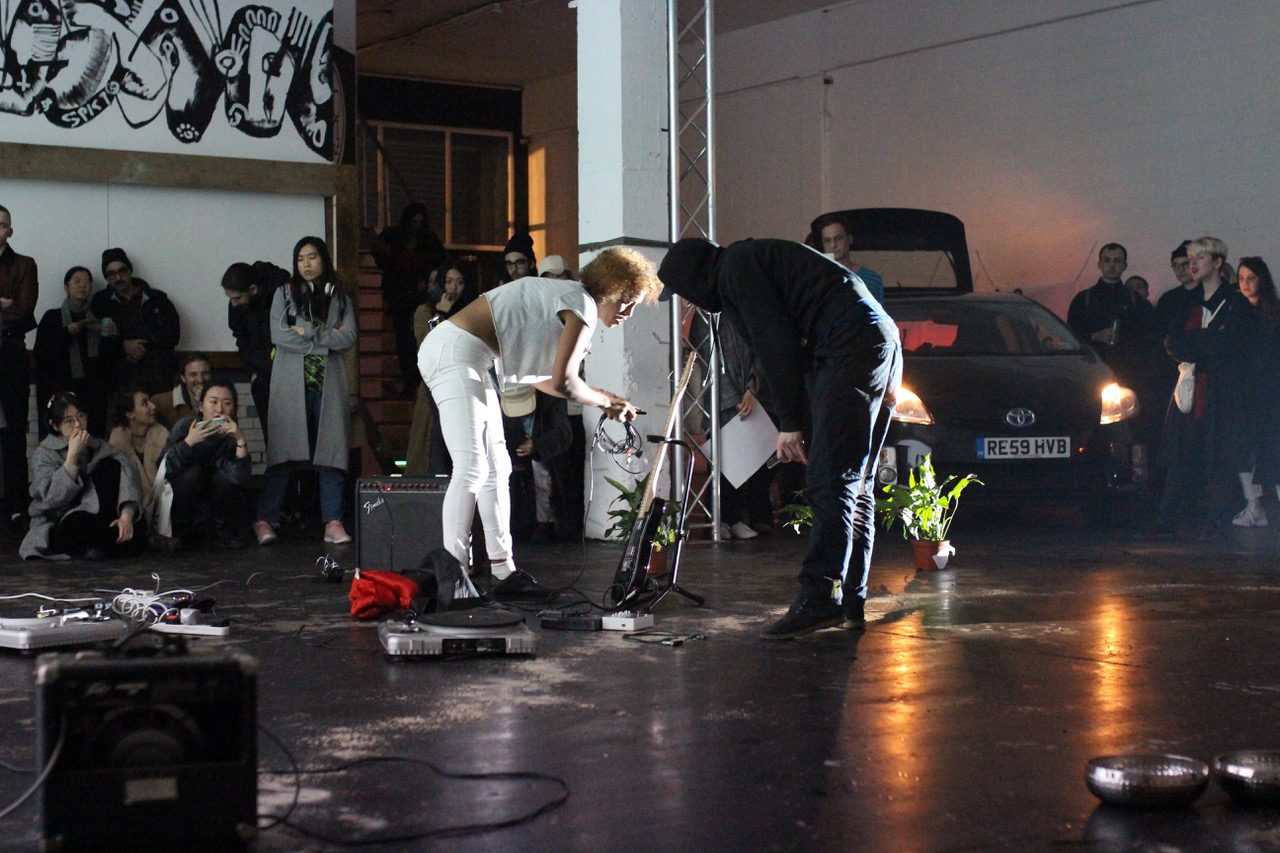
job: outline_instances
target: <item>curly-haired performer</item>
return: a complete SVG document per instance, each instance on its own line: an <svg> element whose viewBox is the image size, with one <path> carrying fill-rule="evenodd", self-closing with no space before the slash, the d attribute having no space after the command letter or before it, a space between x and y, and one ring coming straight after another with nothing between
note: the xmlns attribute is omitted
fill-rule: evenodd
<svg viewBox="0 0 1280 853"><path fill-rule="evenodd" d="M624 397L589 385L580 378L579 369L597 321L607 327L619 326L641 302L654 302L661 287L652 264L634 249L607 249L582 269L581 282L525 277L493 289L426 336L418 355L418 367L438 407L441 427L454 467L442 510L444 547L465 566L472 519L478 503L494 580L490 593L496 598L538 596L542 590L529 573L516 569L511 552L509 478L512 466L505 444L498 392L488 376L495 363L501 386L532 385L543 392L602 409L611 419L633 421L638 411Z"/></svg>

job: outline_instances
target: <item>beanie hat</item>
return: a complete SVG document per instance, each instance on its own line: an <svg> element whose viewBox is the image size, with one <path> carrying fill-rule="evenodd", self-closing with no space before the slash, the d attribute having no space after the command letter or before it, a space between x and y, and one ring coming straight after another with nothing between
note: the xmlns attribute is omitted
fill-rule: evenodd
<svg viewBox="0 0 1280 853"><path fill-rule="evenodd" d="M716 244L701 238L684 238L673 245L659 267L658 276L668 289L704 310L718 313L721 309L721 302L716 279L716 270L722 249Z"/></svg>
<svg viewBox="0 0 1280 853"><path fill-rule="evenodd" d="M103 251L102 256L102 270L104 275L106 275L106 269L109 264L116 262L122 262L132 270L133 266L123 248L115 247Z"/></svg>
<svg viewBox="0 0 1280 853"><path fill-rule="evenodd" d="M504 255L509 253L516 252L522 254L528 259L531 266L537 265L533 247L533 241L530 235L526 232L520 231L512 235L505 245L503 251Z"/></svg>

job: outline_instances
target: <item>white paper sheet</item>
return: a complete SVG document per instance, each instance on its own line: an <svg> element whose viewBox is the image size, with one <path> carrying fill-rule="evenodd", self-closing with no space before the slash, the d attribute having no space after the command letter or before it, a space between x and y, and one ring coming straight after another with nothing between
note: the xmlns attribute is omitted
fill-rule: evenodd
<svg viewBox="0 0 1280 853"><path fill-rule="evenodd" d="M721 448L721 466L724 477L735 488L740 488L773 454L776 448L778 431L758 404L748 417L735 416L720 426ZM709 448L704 444L703 451L709 453Z"/></svg>

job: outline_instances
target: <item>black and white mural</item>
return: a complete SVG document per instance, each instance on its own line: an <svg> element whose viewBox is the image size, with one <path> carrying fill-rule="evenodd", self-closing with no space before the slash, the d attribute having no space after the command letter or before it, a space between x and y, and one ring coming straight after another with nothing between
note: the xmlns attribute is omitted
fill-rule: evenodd
<svg viewBox="0 0 1280 853"><path fill-rule="evenodd" d="M341 113L341 90L331 73L330 58L333 47L333 0L268 0L256 3L210 0L0 0L0 140L283 159L335 159L335 112ZM81 131L73 139L59 138L58 131ZM94 142L109 136L110 144Z"/></svg>

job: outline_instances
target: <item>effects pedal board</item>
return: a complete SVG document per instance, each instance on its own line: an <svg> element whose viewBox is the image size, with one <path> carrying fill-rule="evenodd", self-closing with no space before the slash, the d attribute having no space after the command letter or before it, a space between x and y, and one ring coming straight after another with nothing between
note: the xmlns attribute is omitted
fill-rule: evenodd
<svg viewBox="0 0 1280 853"><path fill-rule="evenodd" d="M652 612L636 611L618 611L601 617L602 630L633 632L642 630L653 626L654 618Z"/></svg>
<svg viewBox="0 0 1280 853"><path fill-rule="evenodd" d="M379 638L387 655L393 656L512 655L536 655L539 638L525 623L521 616L508 611L482 607L473 609L432 614L416 619L389 619L379 625Z"/></svg>

